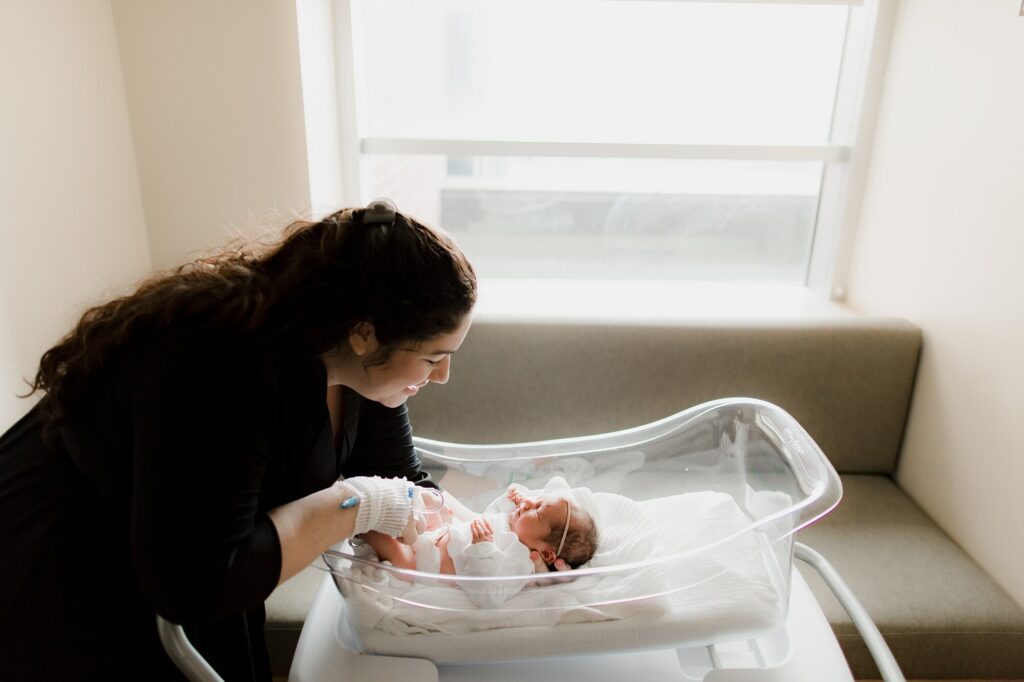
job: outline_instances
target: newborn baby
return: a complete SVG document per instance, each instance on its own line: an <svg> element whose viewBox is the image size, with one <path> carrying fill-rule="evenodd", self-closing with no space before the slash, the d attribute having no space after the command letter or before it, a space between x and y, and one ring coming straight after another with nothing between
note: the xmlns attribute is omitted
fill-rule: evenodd
<svg viewBox="0 0 1024 682"><path fill-rule="evenodd" d="M458 515L455 510L462 508L460 504L445 507L441 514L428 514L428 528L411 547L381 533L368 533L362 537L373 549L381 561L390 561L394 566L432 573L471 576L509 576L575 568L587 562L595 552L597 544L596 526L590 514L576 501L563 480L556 477L539 493L531 494L515 484L489 505L481 515ZM524 581L467 581L461 584L476 604L483 608L496 608L523 588Z"/></svg>

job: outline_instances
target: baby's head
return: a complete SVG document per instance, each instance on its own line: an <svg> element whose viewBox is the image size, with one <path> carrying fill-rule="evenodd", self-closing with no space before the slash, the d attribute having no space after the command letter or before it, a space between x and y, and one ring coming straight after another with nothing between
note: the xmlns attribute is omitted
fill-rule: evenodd
<svg viewBox="0 0 1024 682"><path fill-rule="evenodd" d="M597 542L596 524L590 514L566 493L559 490L541 493L534 497L524 496L509 518L510 528L527 547L538 552L544 562L550 566L560 557L572 568L576 568L590 560L596 550Z"/></svg>

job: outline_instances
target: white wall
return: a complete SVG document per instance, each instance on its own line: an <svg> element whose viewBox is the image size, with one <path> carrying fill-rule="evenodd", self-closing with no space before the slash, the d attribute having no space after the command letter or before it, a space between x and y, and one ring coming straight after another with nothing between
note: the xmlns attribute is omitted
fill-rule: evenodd
<svg viewBox="0 0 1024 682"><path fill-rule="evenodd" d="M204 250L219 247L233 236L280 228L310 208L295 2L282 0L113 0L114 10L154 265L158 269L176 265Z"/></svg>
<svg viewBox="0 0 1024 682"><path fill-rule="evenodd" d="M3 0L0 4L0 163L0 394L0 433L29 408L34 400L18 400L13 394L25 392L22 377L33 377L41 354L67 331L87 305L117 294L149 271L150 261L110 0Z"/></svg>
<svg viewBox="0 0 1024 682"><path fill-rule="evenodd" d="M1021 263L1024 225L1024 18L1018 16L1020 0L900 0L849 285L849 304L865 313L904 316L924 328L925 345L897 479L937 522L1002 584L1020 604L1024 604L1024 494L1024 448L1021 392L1024 382L1024 267Z"/></svg>

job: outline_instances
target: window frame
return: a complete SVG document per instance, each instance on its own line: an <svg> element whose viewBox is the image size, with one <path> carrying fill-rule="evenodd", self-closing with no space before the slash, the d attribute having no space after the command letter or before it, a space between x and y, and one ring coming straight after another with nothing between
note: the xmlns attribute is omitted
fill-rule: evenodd
<svg viewBox="0 0 1024 682"><path fill-rule="evenodd" d="M839 74L829 141L816 145L718 145L558 142L487 140L377 138L360 136L360 98L356 59L360 38L352 29L358 25L354 0L297 0L310 170L312 208L363 204L360 167L363 154L442 154L452 156L526 156L771 161L819 161L824 168L804 287L834 301L843 301L856 234L895 9L895 0L666 0L662 1L842 5L851 8Z"/></svg>

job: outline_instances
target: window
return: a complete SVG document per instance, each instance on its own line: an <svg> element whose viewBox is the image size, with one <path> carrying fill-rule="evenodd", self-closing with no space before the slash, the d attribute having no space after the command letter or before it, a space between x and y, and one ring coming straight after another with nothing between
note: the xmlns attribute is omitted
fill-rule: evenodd
<svg viewBox="0 0 1024 682"><path fill-rule="evenodd" d="M334 0L335 17L343 159L347 204L361 204L379 195L393 198L401 209L453 232L483 277L783 282L814 286L839 297L856 213L856 187L870 131L870 99L877 86L886 16L885 7L873 2L703 2L656 0Z"/></svg>

